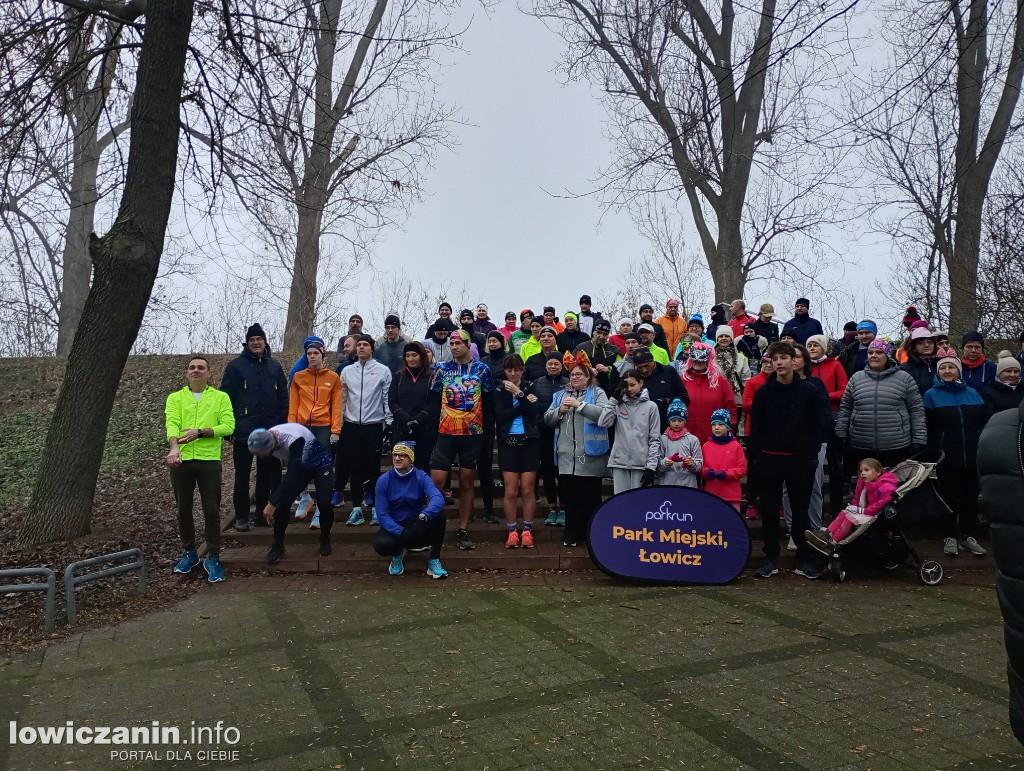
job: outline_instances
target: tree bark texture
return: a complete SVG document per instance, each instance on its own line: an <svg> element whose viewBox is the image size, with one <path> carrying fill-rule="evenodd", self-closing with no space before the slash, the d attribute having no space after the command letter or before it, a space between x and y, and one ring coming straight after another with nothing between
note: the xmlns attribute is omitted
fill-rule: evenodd
<svg viewBox="0 0 1024 771"><path fill-rule="evenodd" d="M139 330L158 271L175 185L182 84L195 0L150 0L131 113L131 133L126 180L117 219L109 232L101 238L91 237L94 278L73 343L40 463L33 496L17 537L21 544L35 544L80 536L90 531L92 507L110 414L124 365Z"/></svg>

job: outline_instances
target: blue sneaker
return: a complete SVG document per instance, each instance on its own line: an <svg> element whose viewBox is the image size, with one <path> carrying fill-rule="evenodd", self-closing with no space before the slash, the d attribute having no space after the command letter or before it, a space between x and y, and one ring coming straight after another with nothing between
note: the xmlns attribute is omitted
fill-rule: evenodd
<svg viewBox="0 0 1024 771"><path fill-rule="evenodd" d="M306 517L310 508L315 504L307 491L302 491L298 500L295 513L295 519L302 519Z"/></svg>
<svg viewBox="0 0 1024 771"><path fill-rule="evenodd" d="M200 562L197 551L192 550L184 553L172 571L178 574L189 574Z"/></svg>
<svg viewBox="0 0 1024 771"><path fill-rule="evenodd" d="M336 507L340 506L342 502L342 494L339 490L333 493L331 500L331 506Z"/></svg>
<svg viewBox="0 0 1024 771"><path fill-rule="evenodd" d="M404 572L404 550L397 555L393 557L388 568L389 574L393 576L401 576Z"/></svg>
<svg viewBox="0 0 1024 771"><path fill-rule="evenodd" d="M224 581L225 577L222 565L218 556L209 556L203 562L203 567L208 575L208 583L214 583Z"/></svg>
<svg viewBox="0 0 1024 771"><path fill-rule="evenodd" d="M796 568L794 572L798 575L811 580L816 580L822 576L822 572L811 562L805 562Z"/></svg>
<svg viewBox="0 0 1024 771"><path fill-rule="evenodd" d="M377 513L375 507L372 510L372 514L370 522L370 526L379 526L379 523Z"/></svg>
<svg viewBox="0 0 1024 771"><path fill-rule="evenodd" d="M427 575L434 579L444 579L448 576L448 572L442 567L439 559L432 559L428 561L427 568Z"/></svg>
<svg viewBox="0 0 1024 771"><path fill-rule="evenodd" d="M364 492L363 501L363 507L372 507L373 503L372 493L368 490Z"/></svg>
<svg viewBox="0 0 1024 771"><path fill-rule="evenodd" d="M346 526L360 526L366 524L360 507L354 507L346 523Z"/></svg>
<svg viewBox="0 0 1024 771"><path fill-rule="evenodd" d="M563 509L559 509L558 514L557 522L555 524L558 526L563 527L565 526L566 514Z"/></svg>

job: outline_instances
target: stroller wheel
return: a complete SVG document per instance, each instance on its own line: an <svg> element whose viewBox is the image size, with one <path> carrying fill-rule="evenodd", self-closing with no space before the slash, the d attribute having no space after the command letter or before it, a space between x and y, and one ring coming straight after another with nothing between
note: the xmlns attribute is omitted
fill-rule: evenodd
<svg viewBox="0 0 1024 771"><path fill-rule="evenodd" d="M941 564L935 561L928 560L922 563L919 569L919 578L925 585L932 586L939 584L943 577L943 569Z"/></svg>
<svg viewBox="0 0 1024 771"><path fill-rule="evenodd" d="M829 559L828 570L830 575L834 581L841 582L845 580L846 576L846 572L842 565L841 559L836 558Z"/></svg>

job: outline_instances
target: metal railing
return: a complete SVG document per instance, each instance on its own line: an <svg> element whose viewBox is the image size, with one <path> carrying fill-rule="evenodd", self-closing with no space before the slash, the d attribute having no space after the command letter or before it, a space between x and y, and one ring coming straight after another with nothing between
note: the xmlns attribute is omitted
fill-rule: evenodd
<svg viewBox="0 0 1024 771"><path fill-rule="evenodd" d="M146 593L146 575L145 558L141 549L135 548L90 558L69 564L64 573L64 581L67 598L67 615L69 624L76 624L76 612L75 589L78 585L127 572L134 570L139 570L139 593ZM75 577L75 571L84 568L130 558L136 558L131 562Z"/></svg>
<svg viewBox="0 0 1024 771"><path fill-rule="evenodd" d="M39 576L45 578L46 583L0 584L0 593L22 593L35 591L46 592L45 619L45 631L51 631L54 625L54 614L56 578L52 570L43 567L0 570L0 580L33 576Z"/></svg>

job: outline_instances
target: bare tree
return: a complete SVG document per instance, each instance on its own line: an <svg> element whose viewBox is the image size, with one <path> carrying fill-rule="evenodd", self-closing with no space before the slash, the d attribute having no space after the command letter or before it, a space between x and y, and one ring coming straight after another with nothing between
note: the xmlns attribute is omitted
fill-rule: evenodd
<svg viewBox="0 0 1024 771"><path fill-rule="evenodd" d="M679 299L683 313L692 312L710 305L711 295L708 289L708 273L706 265L699 254L687 250L680 215L666 206L653 204L650 196L638 200L632 210L633 219L650 245L650 250L642 257L631 262L630 275L639 278L642 285L646 285L648 295L654 288L659 294L651 304L658 308L663 307L663 301L669 297ZM637 313L635 306L630 315Z"/></svg>
<svg viewBox="0 0 1024 771"><path fill-rule="evenodd" d="M782 263L797 271L808 256L772 246L779 234L807 233L833 218L843 151L830 145L820 128L827 116L817 93L837 77L822 29L831 21L847 13L855 4L795 0L786 6L771 0L749 7L724 0L715 8L699 1L641 0L629 4L611 0L539 0L535 12L562 34L569 44L568 75L585 78L603 90L607 97L620 160L604 173L606 187L618 202L640 196L668 194L687 203L718 298L740 297L753 271ZM765 185L772 178L778 191L752 199L749 192ZM763 207L763 216L748 213L752 202ZM758 231L757 223L773 225Z"/></svg>
<svg viewBox="0 0 1024 771"><path fill-rule="evenodd" d="M987 198L1000 155L1020 129L1019 98L1024 68L1024 15L1017 1L954 0L946 5L894 5L888 11L882 31L892 49L889 65L867 84L868 94L854 106L860 125L870 139L870 165L882 181L879 191L883 228L895 240L906 264L917 267L903 274L902 286L936 318L948 317L951 334L956 337L982 322L980 268L984 261L983 233ZM879 92L884 97L878 108L870 105ZM896 204L895 214L887 207Z"/></svg>
<svg viewBox="0 0 1024 771"><path fill-rule="evenodd" d="M296 350L317 321L318 286L326 239L337 253L343 245L351 250L350 265L357 265L365 255L373 232L392 222L419 190L419 173L437 145L446 143L450 110L435 103L430 79L436 47L451 44L451 37L432 19L441 7L427 0L369 0L344 6L340 0L302 0L298 2L242 0L229 18L241 43L233 68L226 67L218 76L223 90L232 89L221 154L244 205L282 254L287 249L290 284L284 348Z"/></svg>

